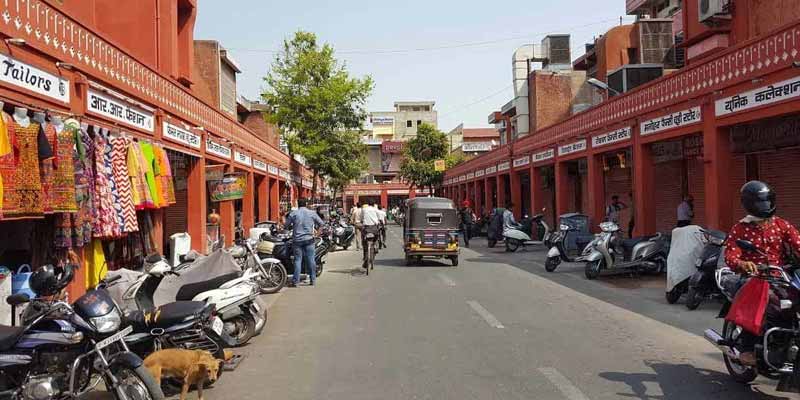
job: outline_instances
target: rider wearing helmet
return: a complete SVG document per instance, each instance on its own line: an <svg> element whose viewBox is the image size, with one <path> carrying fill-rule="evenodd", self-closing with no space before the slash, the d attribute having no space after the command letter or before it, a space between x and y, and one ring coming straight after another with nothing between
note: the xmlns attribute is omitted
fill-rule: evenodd
<svg viewBox="0 0 800 400"><path fill-rule="evenodd" d="M760 181L750 181L741 187L741 203L748 215L739 221L731 230L725 243L725 262L732 269L744 275L749 275L757 272L757 265L762 264L777 266L783 266L789 264L789 254L784 250L790 249L796 254L800 254L800 232L787 221L775 215L776 211L776 195L770 186ZM743 364L752 365L756 363L753 347L757 338L748 334L746 339L743 335L742 340L744 347L740 359ZM752 243L761 253L745 252L735 244L738 239L746 240Z"/></svg>

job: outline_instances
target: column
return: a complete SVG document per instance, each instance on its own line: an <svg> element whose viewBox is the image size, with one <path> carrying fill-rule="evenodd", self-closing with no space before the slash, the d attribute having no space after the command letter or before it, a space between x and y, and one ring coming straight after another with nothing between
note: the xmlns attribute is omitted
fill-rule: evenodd
<svg viewBox="0 0 800 400"><path fill-rule="evenodd" d="M498 174L496 177L496 187L497 193L496 191L497 205L499 207L505 207L507 200L505 194L505 183L504 174Z"/></svg>
<svg viewBox="0 0 800 400"><path fill-rule="evenodd" d="M380 204L383 209L387 209L388 207L388 190L386 189L382 189L380 195Z"/></svg>
<svg viewBox="0 0 800 400"><path fill-rule="evenodd" d="M225 236L225 245L228 246L232 245L234 238L235 217L234 202L232 201L223 201L217 203L219 207L220 223L220 234Z"/></svg>
<svg viewBox="0 0 800 400"><path fill-rule="evenodd" d="M245 236L249 235L249 230L254 226L255 218L255 190L254 173L250 172L246 172L246 178L247 182L242 205L242 223L243 233Z"/></svg>
<svg viewBox="0 0 800 400"><path fill-rule="evenodd" d="M266 178L270 180L269 181L269 220L276 221L280 221L280 192L279 181L274 178Z"/></svg>
<svg viewBox="0 0 800 400"><path fill-rule="evenodd" d="M264 221L269 220L269 194L269 184L267 176L260 176L257 180L256 188L258 195L258 214L257 221Z"/></svg>
<svg viewBox="0 0 800 400"><path fill-rule="evenodd" d="M496 207L493 203L492 192L491 187L492 189L491 181L489 178L485 178L483 182L484 184L484 206L488 212L492 211L490 210Z"/></svg>
<svg viewBox="0 0 800 400"><path fill-rule="evenodd" d="M590 217L590 223L594 226L598 225L605 218L605 192L603 171L602 162L602 155L594 154L589 154L587 158L587 165L588 193L583 195L588 195L589 210L586 212ZM627 225L619 227L624 233L627 229ZM620 225L626 223L626 221L620 221ZM620 193L621 198L626 194Z"/></svg>
<svg viewBox="0 0 800 400"><path fill-rule="evenodd" d="M569 201L567 197L569 192L568 189L569 182L568 175L568 168L566 162L556 162L555 167L555 183L556 205L555 215L557 216L569 212Z"/></svg>
<svg viewBox="0 0 800 400"><path fill-rule="evenodd" d="M484 196L483 191L484 185L483 180L478 179L473 183L474 189L474 197L475 201L473 207L476 214L480 216L482 209Z"/></svg>
<svg viewBox="0 0 800 400"><path fill-rule="evenodd" d="M633 194L634 220L635 224L634 231L634 236L641 236L655 233L656 229L656 220L654 180L655 178L651 147L647 144L638 143L638 125L635 125L634 132L633 167Z"/></svg>
<svg viewBox="0 0 800 400"><path fill-rule="evenodd" d="M509 174L510 178L510 184L511 200L514 204L514 212L515 218L520 219L522 216L522 203L521 184L520 173L512 170ZM529 214L534 216L534 213Z"/></svg>
<svg viewBox="0 0 800 400"><path fill-rule="evenodd" d="M542 180L540 170L541 169L531 166L529 171L530 177L530 186L531 206L533 215L540 213L542 209L546 207L541 191L542 185Z"/></svg>
<svg viewBox="0 0 800 400"><path fill-rule="evenodd" d="M205 177L205 158L191 158L187 180L187 230L192 239L191 248L203 254L207 251L206 247L207 243L206 222L208 211L206 208L207 202L206 196L207 192Z"/></svg>
<svg viewBox="0 0 800 400"><path fill-rule="evenodd" d="M705 191L705 201L706 223L712 228L728 232L733 222L733 210L731 198L737 196L731 184L730 172L732 155L730 148L730 142L728 129L718 127L714 115L714 103L710 101L703 105L703 123Z"/></svg>

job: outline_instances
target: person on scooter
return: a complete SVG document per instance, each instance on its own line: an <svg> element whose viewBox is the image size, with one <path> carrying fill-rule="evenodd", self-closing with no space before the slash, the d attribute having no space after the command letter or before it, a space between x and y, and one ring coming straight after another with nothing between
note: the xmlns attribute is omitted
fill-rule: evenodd
<svg viewBox="0 0 800 400"><path fill-rule="evenodd" d="M514 206L513 202L509 201L506 205L505 209L503 213L503 230L514 229L519 229L519 224L515 220L513 212L513 208Z"/></svg>
<svg viewBox="0 0 800 400"><path fill-rule="evenodd" d="M790 257L784 249L789 248L796 254L800 254L800 234L797 229L785 220L775 215L776 211L776 196L771 187L762 181L750 181L741 187L741 204L748 214L736 224L732 228L725 243L725 262L729 267L745 276L757 273L759 264L778 266L788 265ZM753 351L755 345L758 341L758 337L743 331L740 336L742 344L740 360L744 365L752 366L756 365L756 358ZM735 244L739 238L753 243L763 254L752 252L745 252ZM738 283L740 288L742 283L740 279ZM776 295L770 292L771 297Z"/></svg>
<svg viewBox="0 0 800 400"><path fill-rule="evenodd" d="M462 207L459 211L460 228L465 243L465 247L469 248L469 241L471 233L471 227L474 221L473 218L473 212L470 206L469 200L464 200L462 203Z"/></svg>

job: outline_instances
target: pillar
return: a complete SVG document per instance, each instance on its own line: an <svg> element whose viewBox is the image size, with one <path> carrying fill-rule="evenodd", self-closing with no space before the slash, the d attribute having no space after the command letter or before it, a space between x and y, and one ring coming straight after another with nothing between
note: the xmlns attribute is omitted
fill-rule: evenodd
<svg viewBox="0 0 800 400"><path fill-rule="evenodd" d="M541 210L546 207L543 196L541 192L542 186L542 181L540 169L535 167L531 166L529 171L530 181L530 191L532 214L534 215L538 214L542 212Z"/></svg>
<svg viewBox="0 0 800 400"><path fill-rule="evenodd" d="M587 183L588 193L583 195L588 195L588 199L589 209L587 213L590 217L590 223L594 226L598 225L605 217L605 198L604 173L602 163L602 155L598 154L590 154L587 158ZM627 232L627 226L619 226L623 232ZM627 221L620 221L620 224L625 224ZM622 196L625 195L621 193L618 195Z"/></svg>
<svg viewBox="0 0 800 400"><path fill-rule="evenodd" d="M380 195L380 204L383 209L387 209L388 207L388 190L386 189L382 189Z"/></svg>
<svg viewBox="0 0 800 400"><path fill-rule="evenodd" d="M280 221L280 188L279 181L274 178L269 178L269 214L270 214L268 219L274 221Z"/></svg>
<svg viewBox="0 0 800 400"><path fill-rule="evenodd" d="M566 162L556 162L555 167L555 183L556 205L555 215L558 216L571 211L569 209L568 188L569 183L568 174L568 167Z"/></svg>
<svg viewBox="0 0 800 400"><path fill-rule="evenodd" d="M654 189L655 169L652 158L652 152L649 144L637 143L638 134L635 130L634 140L633 159L633 182L634 232L634 236L641 236L655 233L656 229L655 191ZM638 124L634 127L638 131Z"/></svg>
<svg viewBox="0 0 800 400"><path fill-rule="evenodd" d="M733 203L730 199L737 195L732 189L730 173L732 155L730 147L730 142L728 129L718 127L714 115L714 102L708 101L703 107L703 124L705 191L705 202L706 222L710 228L728 231L733 224Z"/></svg>
<svg viewBox="0 0 800 400"><path fill-rule="evenodd" d="M487 177L484 181L484 207L486 207L488 213L492 209L496 207L493 203L492 192L491 187L492 189L491 180Z"/></svg>
<svg viewBox="0 0 800 400"><path fill-rule="evenodd" d="M496 177L496 186L497 194L496 192L497 202L497 207L505 207L507 200L505 194L505 180L503 176L505 174L498 174Z"/></svg>
<svg viewBox="0 0 800 400"><path fill-rule="evenodd" d="M220 234L225 236L225 245L228 246L232 245L234 239L235 217L234 201L223 201L217 203L219 208L220 222Z"/></svg>
<svg viewBox="0 0 800 400"><path fill-rule="evenodd" d="M270 200L269 183L268 180L270 179L265 176L262 176L257 179L256 187L258 203L257 208L258 208L258 212L257 221L264 221L269 220L269 206Z"/></svg>
<svg viewBox="0 0 800 400"><path fill-rule="evenodd" d="M187 180L187 230L191 238L191 248L203 254L207 251L207 236L206 227L208 210L206 209L207 201L206 197L207 191L205 177L205 158L191 158Z"/></svg>
<svg viewBox="0 0 800 400"><path fill-rule="evenodd" d="M483 192L484 184L482 180L477 180L473 183L474 187L474 193L475 191L474 198L475 200L474 205L474 209L475 213L479 216L483 213L482 212L484 196Z"/></svg>
<svg viewBox="0 0 800 400"><path fill-rule="evenodd" d="M254 174L251 172L246 172L246 186L244 195L242 201L242 226L244 235L248 237L250 229L254 226L255 218L255 191L256 189L254 179Z"/></svg>
<svg viewBox="0 0 800 400"><path fill-rule="evenodd" d="M510 187L511 200L514 204L513 213L514 211L515 218L520 219L522 216L522 204L521 181L519 172L511 171L509 174L510 179L509 180L511 188ZM534 215L533 213L530 215Z"/></svg>

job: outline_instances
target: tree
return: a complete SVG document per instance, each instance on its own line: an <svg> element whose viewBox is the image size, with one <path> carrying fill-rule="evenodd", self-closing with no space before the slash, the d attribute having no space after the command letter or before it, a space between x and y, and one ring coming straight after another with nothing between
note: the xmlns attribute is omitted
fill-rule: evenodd
<svg viewBox="0 0 800 400"><path fill-rule="evenodd" d="M431 194L435 194L435 189L441 186L445 172L435 170L434 161L444 159L448 169L460 161L458 157L449 154L450 147L447 135L428 124L423 124L418 127L416 137L406 142L404 149L404 160L401 166L401 176L415 186L429 188Z"/></svg>
<svg viewBox="0 0 800 400"><path fill-rule="evenodd" d="M267 75L264 79L268 86L261 96L271 108L267 119L279 126L291 153L302 155L314 173L312 192L316 192L317 176L338 180L353 179L366 167L366 147L360 142L360 133L367 116L365 104L374 86L371 77L351 78L344 65L335 60L333 48L329 44L319 45L315 34L298 30L291 40L285 40L283 50L276 57Z"/></svg>

